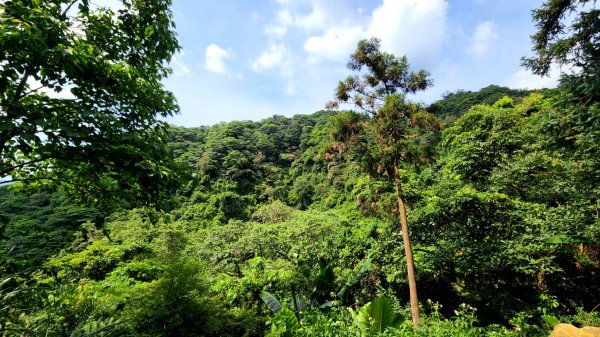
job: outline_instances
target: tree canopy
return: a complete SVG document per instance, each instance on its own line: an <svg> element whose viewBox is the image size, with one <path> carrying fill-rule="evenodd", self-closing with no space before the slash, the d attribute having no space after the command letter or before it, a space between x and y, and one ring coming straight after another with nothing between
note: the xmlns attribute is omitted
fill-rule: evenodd
<svg viewBox="0 0 600 337"><path fill-rule="evenodd" d="M151 65L140 59L161 48L162 38L155 40L161 17L169 28L161 32L173 38L169 12L167 2L125 1L121 9L100 8L84 0L69 1L7 1L0 3L1 42L16 44L0 49L4 86L2 106L2 173L22 182L61 182L40 191L0 186L0 337L153 336L285 337L296 336L471 336L546 337L559 321L581 326L600 326L600 102L594 91L593 62L579 72L563 75L560 87L550 90L520 90L491 86L472 92L458 91L427 107L411 101L409 95L430 85L428 72L410 70L407 59L381 51L378 39L361 40L348 65L354 75L339 83L332 106L349 102L362 111L324 111L291 117L275 116L259 121L237 121L196 128L168 127L157 119L177 109L158 81L169 72L166 63L177 42ZM181 166L198 177L167 197L177 206L162 210L127 206L145 205L168 193L176 168ZM563 20L591 10L595 2L549 0L540 11ZM111 211L80 204L85 199L113 205L121 200L124 207ZM59 40L74 45L59 49L46 47ZM68 98L51 92L57 88L72 92ZM94 225L104 218L102 229Z"/></svg>
<svg viewBox="0 0 600 337"><path fill-rule="evenodd" d="M532 45L533 56L523 58L523 65L539 75L548 75L553 64L565 66L567 71L562 77L562 81L582 102L598 101L600 89L600 11L595 0L551 0L545 2L541 7L531 11L538 30L532 37L533 47Z"/></svg>
<svg viewBox="0 0 600 337"><path fill-rule="evenodd" d="M339 82L335 95L335 99L327 104L327 108L338 108L339 104L349 102L366 112L376 114L385 103L385 96L397 93L413 93L425 89L432 84L429 73L423 69L416 72L409 71L409 65L406 56L398 57L394 55L380 50L380 42L378 38L373 37L359 41L356 49L346 66L351 70L359 72L366 67L366 71L362 76L356 75L349 76L344 80Z"/></svg>
<svg viewBox="0 0 600 337"><path fill-rule="evenodd" d="M359 334L361 329L348 307L358 314L379 295L391 299L390 312L410 318L407 268L399 226L393 166L388 177L364 169L367 162L383 152L391 155L422 135L417 124L400 131L420 136L398 142L376 144L377 123L393 129L404 119L391 118L380 121L363 113L326 111L289 118L274 116L258 122L234 122L199 128L172 128L168 148L177 160L199 175L200 185L182 188L176 196L181 202L173 211L155 214L157 221L150 221L147 212L134 209L110 214L103 234L90 223L98 214L92 209L80 208L62 193L37 193L28 195L16 190L0 192L0 274L14 276L0 287L0 325L11 329L6 336L72 335L74 331L103 327L108 336L171 336L177 331L207 336L278 335L268 330L286 329L290 336L341 336ZM580 152L587 147L566 139L562 123L569 112L550 99L534 92L517 103L506 96L493 104L477 104L426 144L437 161L415 166L419 161L402 161L398 164L414 256L415 272L423 314L419 330L410 328L410 320L385 332L393 336L471 335L548 336L546 317L589 324L600 317L589 312L598 304L599 239L597 185L589 176L597 171ZM325 156L333 139L347 135L358 137L349 156ZM291 315L273 315L261 298L262 291L270 293ZM363 129L338 127L345 125L359 126Z"/></svg>
<svg viewBox="0 0 600 337"><path fill-rule="evenodd" d="M10 1L0 4L0 171L0 176L13 182L36 183L59 183L86 202L107 204L110 200L124 200L134 204L153 204L168 190L176 175L166 147L167 125L158 118L175 114L179 110L173 94L164 89L161 80L171 72L168 63L178 47L169 0L132 1L124 0L118 8L102 7L87 0L58 0Z"/></svg>

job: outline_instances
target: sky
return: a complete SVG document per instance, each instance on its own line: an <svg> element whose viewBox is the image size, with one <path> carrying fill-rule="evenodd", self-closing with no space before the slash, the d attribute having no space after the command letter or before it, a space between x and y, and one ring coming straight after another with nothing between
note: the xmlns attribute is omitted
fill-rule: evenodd
<svg viewBox="0 0 600 337"><path fill-rule="evenodd" d="M559 70L555 68L549 77L537 77L520 66L520 58L531 54L530 35L536 30L531 20L531 10L540 6L543 0L173 0L173 12L178 36L182 49L172 60L173 74L164 81L166 88L174 92L181 109L180 114L166 120L171 124L192 127L236 120L259 120L275 115L309 114L322 109L332 97L338 82L352 73L345 66L359 39L374 37L381 39L382 50L399 56L406 55L413 70L425 69L431 73L434 86L408 99L428 104L440 99L444 93L459 90L477 90L490 84L529 89L556 86Z"/></svg>

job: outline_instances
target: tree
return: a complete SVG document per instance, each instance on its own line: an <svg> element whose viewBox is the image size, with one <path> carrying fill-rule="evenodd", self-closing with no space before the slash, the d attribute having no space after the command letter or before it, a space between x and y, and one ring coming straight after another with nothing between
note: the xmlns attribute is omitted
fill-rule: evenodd
<svg viewBox="0 0 600 337"><path fill-rule="evenodd" d="M407 265L413 325L418 327L420 315L413 258L406 211L406 202L402 188L402 179L400 167L402 163L420 164L431 159L431 137L439 128L439 121L417 104L406 102L404 94L417 92L426 88L431 84L429 73L424 70L416 72L409 71L407 57L397 57L392 54L380 51L380 39L372 38L368 40L361 40L347 65L349 69L356 71L367 69L362 78L356 75L339 82L334 101L329 103L327 107L339 107L340 103L350 102L374 117L364 123L360 117L350 115L342 116L335 127L334 138L345 143L334 146L338 152L347 150L352 147L361 154L361 162L368 173L389 179L393 182L400 221Z"/></svg>
<svg viewBox="0 0 600 337"><path fill-rule="evenodd" d="M409 65L406 56L398 58L392 54L380 51L380 40L376 38L360 40L356 49L346 66L351 70L360 72L364 66L368 71L362 79L357 75L347 77L344 81L340 81L336 90L335 99L327 104L327 108L338 108L340 103L350 102L366 112L375 116L385 103L385 97L399 92L404 94L417 92L425 89L432 84L428 71L408 72Z"/></svg>
<svg viewBox="0 0 600 337"><path fill-rule="evenodd" d="M600 110L600 8L595 0L549 0L533 12L533 17L537 24L538 31L532 36L534 57L523 59L523 64L538 74L547 75L553 62L570 67L571 73L561 75L560 86L562 93L556 105L562 115L553 131L556 135L561 134L560 146L567 152L573 151L573 160L579 162L584 169L580 174L592 187L600 184ZM600 198L600 190L594 189L589 195L589 200L596 204Z"/></svg>
<svg viewBox="0 0 600 337"><path fill-rule="evenodd" d="M5 180L0 183L19 182L30 185L51 183L60 184L84 201L109 206L127 201L131 204L154 205L171 189L178 176L175 164L169 157L166 145L168 125L158 119L176 113L178 109L174 95L164 89L161 80L171 72L168 63L179 47L174 30L169 0L151 0L145 1L123 0L119 9L98 6L87 0L37 0L25 1L9 0L0 4L0 175Z"/></svg>
<svg viewBox="0 0 600 337"><path fill-rule="evenodd" d="M573 67L577 72L571 75L563 74L561 82L569 87L583 102L598 101L600 89L600 10L597 6L595 0L548 0L540 8L533 10L533 18L536 23L538 30L532 37L534 56L529 58L523 58L523 65L539 75L548 75L552 63Z"/></svg>

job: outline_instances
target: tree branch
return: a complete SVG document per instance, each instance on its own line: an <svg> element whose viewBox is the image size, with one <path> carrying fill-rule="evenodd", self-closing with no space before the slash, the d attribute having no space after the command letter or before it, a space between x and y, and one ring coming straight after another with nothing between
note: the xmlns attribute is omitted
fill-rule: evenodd
<svg viewBox="0 0 600 337"><path fill-rule="evenodd" d="M25 70L25 71L15 91L15 95L13 96L12 103L16 103L22 96L22 94L26 84L26 82L30 74L29 75L29 70Z"/></svg>
<svg viewBox="0 0 600 337"><path fill-rule="evenodd" d="M65 9L62 14L62 16L66 16L66 15L71 8L75 3L79 1L80 0L73 0Z"/></svg>
<svg viewBox="0 0 600 337"><path fill-rule="evenodd" d="M21 178L2 181L0 181L0 186L5 185L6 185L18 182L24 182L35 181L46 180L51 181L58 182L72 186L77 189L81 189L81 187L73 183L66 180L54 178L44 177L40 177L42 178Z"/></svg>
<svg viewBox="0 0 600 337"><path fill-rule="evenodd" d="M52 159L49 157L45 157L43 158L35 159L30 161L18 164L3 170L4 171L0 171L0 177L1 177L8 174L12 171L16 169L24 167L30 164L31 164L49 159Z"/></svg>
<svg viewBox="0 0 600 337"><path fill-rule="evenodd" d="M32 89L23 94L22 97L24 97L38 91L43 88L50 88L46 85L42 85L37 88L33 89ZM49 83L53 85L59 82L59 80L57 80L51 83Z"/></svg>

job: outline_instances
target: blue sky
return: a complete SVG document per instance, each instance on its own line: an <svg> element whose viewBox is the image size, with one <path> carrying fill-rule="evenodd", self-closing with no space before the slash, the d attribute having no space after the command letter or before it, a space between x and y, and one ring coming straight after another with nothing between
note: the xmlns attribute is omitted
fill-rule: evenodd
<svg viewBox="0 0 600 337"><path fill-rule="evenodd" d="M230 120L259 120L274 115L308 114L322 109L332 95L337 82L351 73L344 66L359 39L375 36L381 39L383 50L399 55L406 55L413 69L425 69L431 72L434 83L433 88L410 98L427 104L439 99L443 93L459 89L474 90L492 84L521 88L554 87L559 72L555 69L549 78L536 77L520 67L520 58L530 53L530 36L535 29L530 16L531 10L540 6L541 0L264 0L173 0L173 10L182 51L171 61L174 73L164 84L175 93L181 108L181 114L167 120L172 124L186 126L209 125Z"/></svg>

